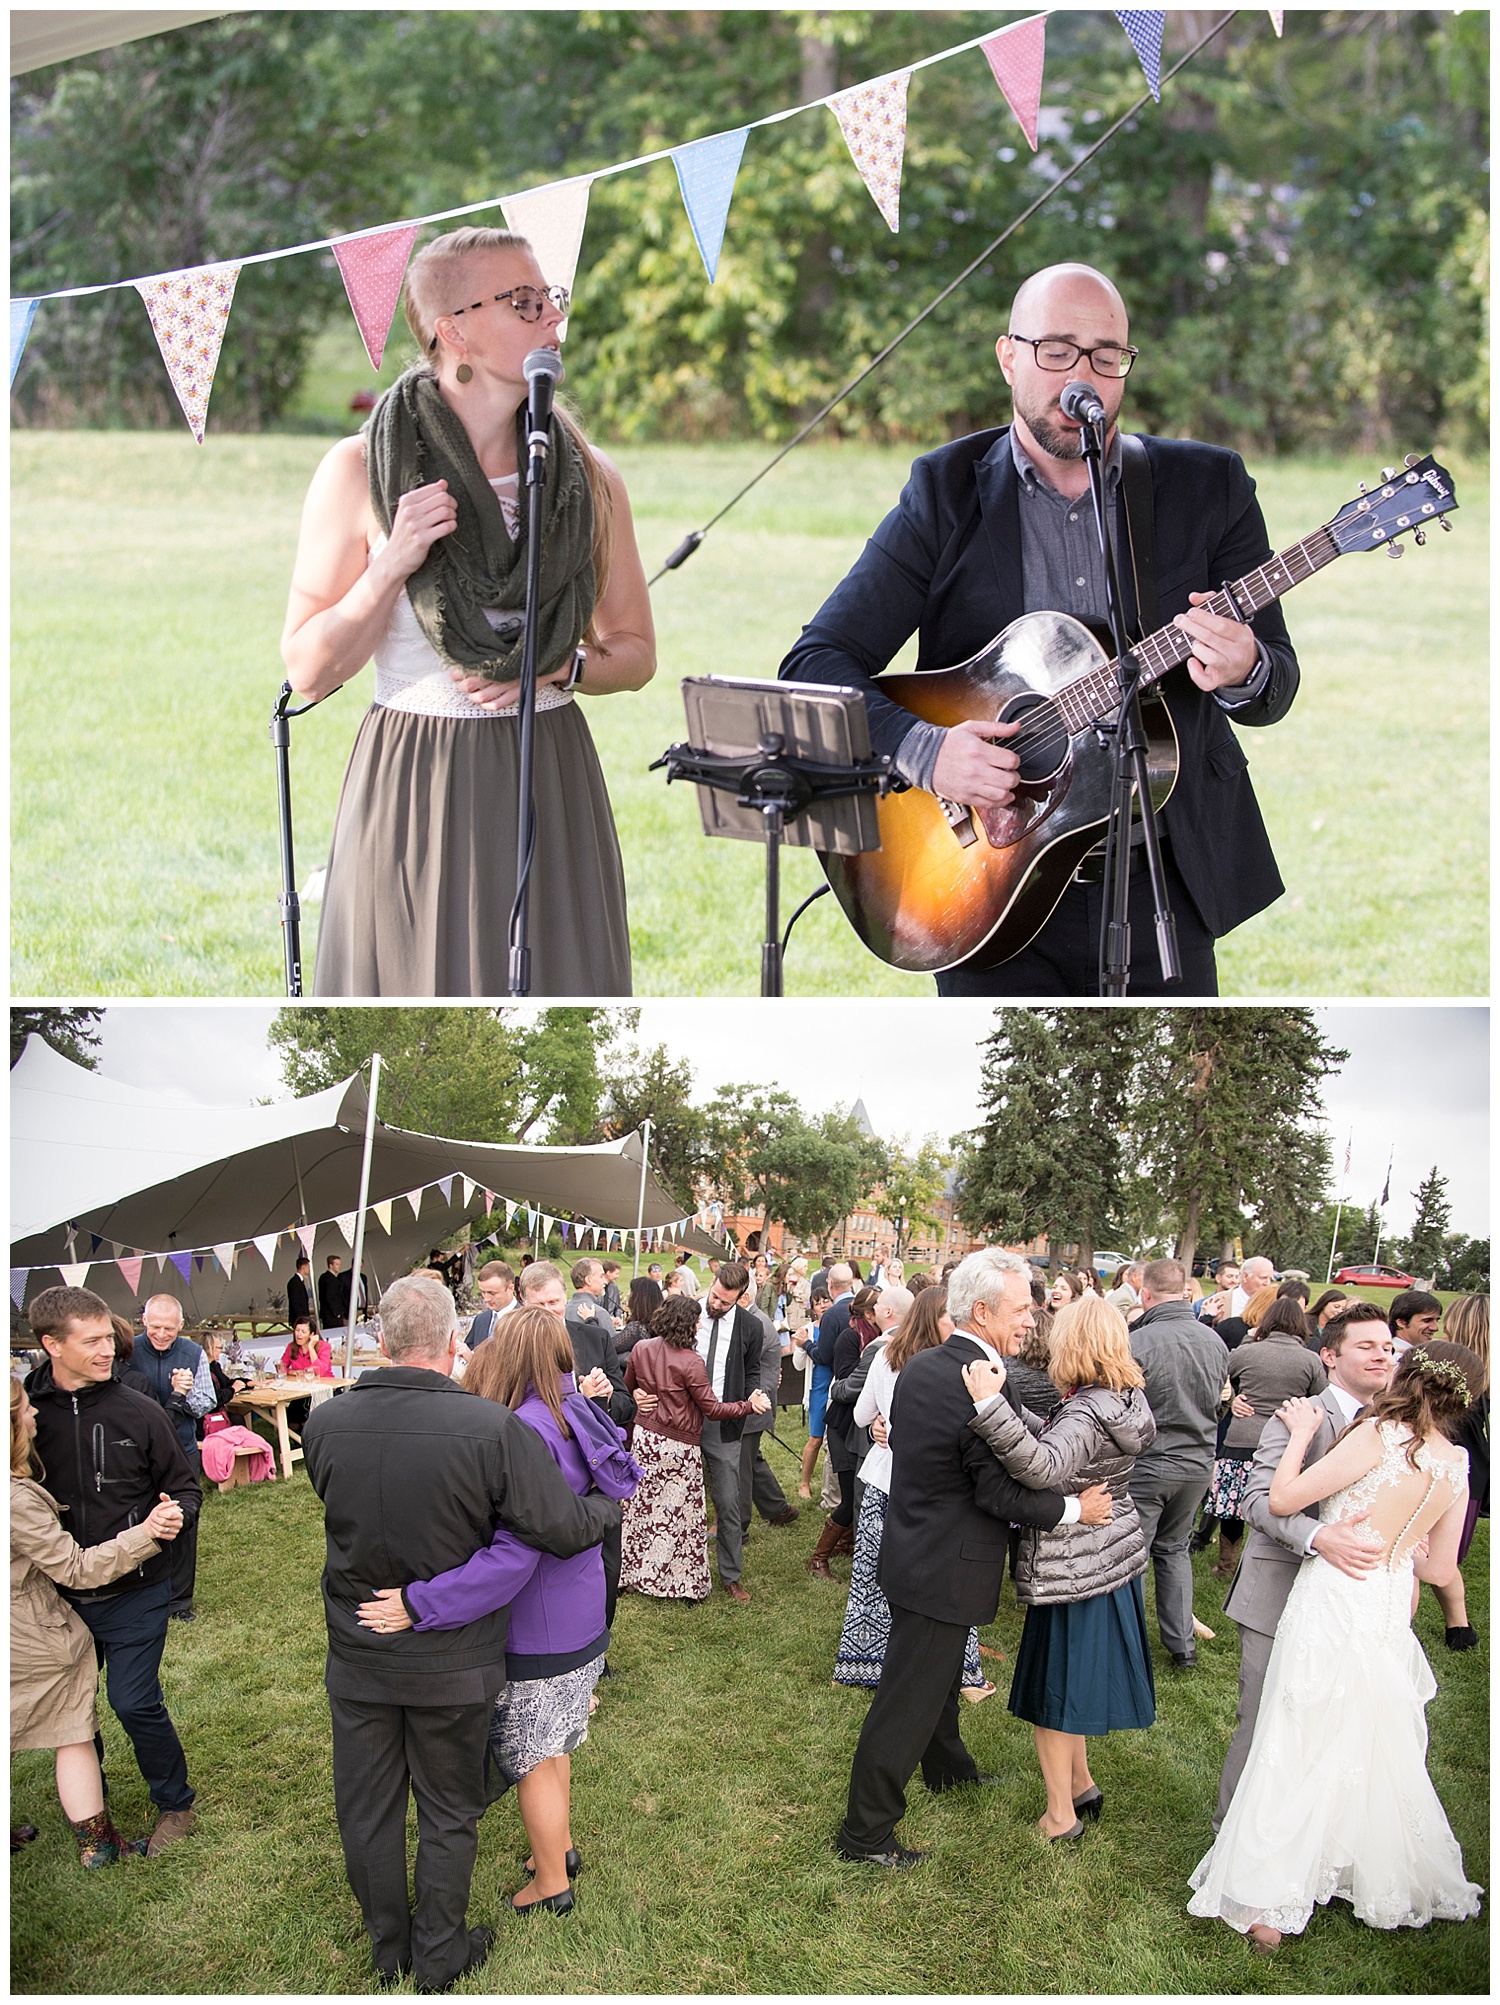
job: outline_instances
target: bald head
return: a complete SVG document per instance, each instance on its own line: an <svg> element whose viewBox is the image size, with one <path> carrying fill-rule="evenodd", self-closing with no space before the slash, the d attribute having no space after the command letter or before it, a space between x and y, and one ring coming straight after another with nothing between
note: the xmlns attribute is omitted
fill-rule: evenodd
<svg viewBox="0 0 1500 2005"><path fill-rule="evenodd" d="M1072 335L1074 330L1066 316L1081 307L1095 314L1101 312L1117 318L1119 324L1110 329L1121 341L1128 339L1128 312L1116 286L1105 274L1083 263L1067 262L1045 268L1024 279L1013 300L1009 325L1010 331L1035 337L1045 334Z"/></svg>
<svg viewBox="0 0 1500 2005"><path fill-rule="evenodd" d="M1128 316L1118 288L1104 274L1085 264L1067 263L1044 268L1024 281L1013 302L1009 332L1000 336L995 349L1001 370L1011 392L1015 438L1038 471L1053 489L1070 496L1085 492L1088 482L1078 424L1061 413L1061 396L1071 377L1088 381L1104 407L1108 428L1113 429L1124 394L1124 378L1080 354L1069 369L1043 369L1038 359L1037 342L1062 343L1087 352L1128 346Z"/></svg>

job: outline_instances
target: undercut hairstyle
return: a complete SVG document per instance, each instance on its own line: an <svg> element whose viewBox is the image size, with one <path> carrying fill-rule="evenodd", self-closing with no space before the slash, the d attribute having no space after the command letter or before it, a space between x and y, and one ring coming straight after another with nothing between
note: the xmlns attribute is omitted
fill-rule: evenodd
<svg viewBox="0 0 1500 2005"><path fill-rule="evenodd" d="M1249 1340L1258 1341L1278 1332L1294 1336L1305 1346L1313 1336L1313 1324L1294 1297L1278 1297L1272 1301L1256 1327L1249 1331Z"/></svg>
<svg viewBox="0 0 1500 2005"><path fill-rule="evenodd" d="M1388 1313L1389 1325L1394 1335L1398 1322L1408 1322L1417 1316L1427 1314L1441 1314L1442 1305L1434 1295L1420 1290L1408 1290L1397 1295L1390 1303Z"/></svg>
<svg viewBox="0 0 1500 2005"><path fill-rule="evenodd" d="M503 1261L490 1261L480 1268L476 1277L477 1283L488 1279L504 1277L513 1287L515 1282L514 1272L508 1263Z"/></svg>
<svg viewBox="0 0 1500 2005"><path fill-rule="evenodd" d="M668 1296L652 1317L649 1327L652 1335L658 1338L670 1348L690 1349L695 1347L700 1320L698 1306L695 1301L679 1293Z"/></svg>
<svg viewBox="0 0 1500 2005"><path fill-rule="evenodd" d="M565 1438L573 1437L563 1409L560 1375L574 1371L574 1357L563 1319L542 1307L518 1310L496 1323L492 1336L482 1344L468 1366L463 1383L464 1390L514 1409L533 1391L547 1405Z"/></svg>
<svg viewBox="0 0 1500 2005"><path fill-rule="evenodd" d="M947 1292L939 1283L933 1283L917 1295L911 1307L887 1340L884 1352L886 1364L893 1373L898 1373L917 1352L940 1346L946 1337L939 1324L947 1309Z"/></svg>
<svg viewBox="0 0 1500 2005"><path fill-rule="evenodd" d="M1143 1269L1143 1285L1159 1300L1181 1298L1188 1279L1183 1264L1176 1259L1162 1258L1147 1263Z"/></svg>
<svg viewBox="0 0 1500 2005"><path fill-rule="evenodd" d="M1457 1298L1448 1305L1441 1327L1444 1341L1463 1346L1477 1354L1484 1367L1484 1390L1488 1392L1490 1355L1489 1336L1489 1295L1476 1293Z"/></svg>
<svg viewBox="0 0 1500 2005"><path fill-rule="evenodd" d="M517 1281L517 1294L522 1300L553 1282L561 1283L563 1277L558 1267L549 1261L540 1260L523 1267Z"/></svg>
<svg viewBox="0 0 1500 2005"><path fill-rule="evenodd" d="M91 1321L112 1315L102 1298L89 1289L59 1286L41 1291L33 1300L28 1309L28 1321L32 1334L42 1341L49 1336L62 1338L74 1322Z"/></svg>
<svg viewBox="0 0 1500 2005"><path fill-rule="evenodd" d="M737 1297L743 1293L749 1281L749 1271L746 1265L738 1261L725 1261L718 1268L715 1277L722 1292Z"/></svg>
<svg viewBox="0 0 1500 2005"><path fill-rule="evenodd" d="M387 1354L396 1362L408 1357L441 1357L458 1325L452 1296L441 1281L414 1273L396 1281L384 1292L380 1304L381 1328Z"/></svg>
<svg viewBox="0 0 1500 2005"><path fill-rule="evenodd" d="M1127 1323L1119 1310L1096 1295L1089 1293L1055 1313L1050 1333L1048 1373L1057 1389L1065 1394L1082 1386L1105 1385L1117 1392L1144 1388L1144 1376L1130 1349Z"/></svg>
<svg viewBox="0 0 1500 2005"><path fill-rule="evenodd" d="M1389 1333L1386 1316L1377 1305L1357 1299L1348 1302L1347 1307L1332 1317L1321 1332L1319 1348L1337 1354L1350 1330L1359 1325L1373 1323L1380 1324Z"/></svg>
<svg viewBox="0 0 1500 2005"><path fill-rule="evenodd" d="M603 1271L601 1262L594 1257L582 1257L574 1262L571 1271L571 1281L575 1290L583 1289L592 1270L598 1268Z"/></svg>
<svg viewBox="0 0 1500 2005"><path fill-rule="evenodd" d="M1021 1256L996 1248L982 1248L960 1261L948 1281L947 1296L948 1312L956 1327L963 1328L970 1323L975 1305L981 1301L991 1308L997 1306L1003 1297L1008 1276L1020 1275L1025 1282L1029 1300L1030 1266Z"/></svg>

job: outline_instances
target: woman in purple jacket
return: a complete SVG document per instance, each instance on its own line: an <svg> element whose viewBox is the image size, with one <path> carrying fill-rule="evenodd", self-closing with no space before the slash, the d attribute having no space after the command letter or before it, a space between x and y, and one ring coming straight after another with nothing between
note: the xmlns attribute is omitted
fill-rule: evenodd
<svg viewBox="0 0 1500 2005"><path fill-rule="evenodd" d="M602 1553L597 1545L566 1560L539 1552L499 1525L493 1542L460 1567L401 1589L385 1589L359 1609L363 1625L455 1629L509 1604L506 1656L507 1689L497 1702L490 1730L489 1759L503 1780L490 1799L514 1783L532 1854L532 1897L511 1901L516 1913L568 1913L575 1904L570 1882L580 1869L569 1822L570 1755L586 1738L590 1698L603 1667L608 1642ZM575 1390L573 1353L563 1320L547 1310L530 1309L497 1320L493 1335L475 1354L464 1380L465 1390L507 1405L541 1437L570 1487L581 1497L594 1489L622 1501L632 1495L641 1477L605 1407Z"/></svg>

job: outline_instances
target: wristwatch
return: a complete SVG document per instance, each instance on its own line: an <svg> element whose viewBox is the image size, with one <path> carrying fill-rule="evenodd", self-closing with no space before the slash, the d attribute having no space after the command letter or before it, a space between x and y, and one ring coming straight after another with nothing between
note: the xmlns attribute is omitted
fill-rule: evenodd
<svg viewBox="0 0 1500 2005"><path fill-rule="evenodd" d="M570 693L579 685L586 665L587 658L586 649L581 644L575 648L570 673L566 681L558 687L565 693Z"/></svg>

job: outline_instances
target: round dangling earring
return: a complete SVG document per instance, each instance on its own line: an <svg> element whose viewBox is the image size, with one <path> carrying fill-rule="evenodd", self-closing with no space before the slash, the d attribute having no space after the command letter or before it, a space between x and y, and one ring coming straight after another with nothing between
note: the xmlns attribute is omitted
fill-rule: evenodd
<svg viewBox="0 0 1500 2005"><path fill-rule="evenodd" d="M461 362L455 372L457 381L461 384L466 384L473 380L473 368L466 362Z"/></svg>

